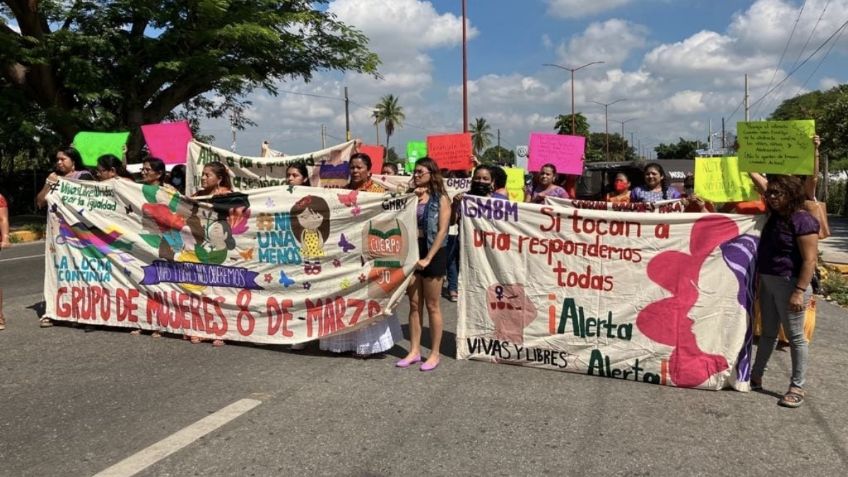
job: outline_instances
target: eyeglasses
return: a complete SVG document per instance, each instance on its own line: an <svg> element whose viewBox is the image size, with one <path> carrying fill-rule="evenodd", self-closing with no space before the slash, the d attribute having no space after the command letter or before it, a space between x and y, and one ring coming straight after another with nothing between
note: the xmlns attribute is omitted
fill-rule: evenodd
<svg viewBox="0 0 848 477"><path fill-rule="evenodd" d="M417 171L417 170L413 172L414 177L415 176L421 176L431 173L428 171Z"/></svg>
<svg viewBox="0 0 848 477"><path fill-rule="evenodd" d="M771 190L766 190L765 194L763 194L767 197L775 197L777 198L782 197L786 194L783 191L770 189Z"/></svg>
<svg viewBox="0 0 848 477"><path fill-rule="evenodd" d="M149 168L142 168L141 171L142 173L146 173L153 172L153 169Z"/></svg>

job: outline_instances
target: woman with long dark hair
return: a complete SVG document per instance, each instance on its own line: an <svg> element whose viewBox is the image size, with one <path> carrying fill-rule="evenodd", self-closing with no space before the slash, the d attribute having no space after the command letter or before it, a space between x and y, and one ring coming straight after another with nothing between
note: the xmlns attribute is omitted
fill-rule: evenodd
<svg viewBox="0 0 848 477"><path fill-rule="evenodd" d="M674 199L680 198L680 193L674 188L669 186L667 177L663 167L658 163L648 163L644 169L644 177L645 185L634 187L631 192L631 202L655 202L663 200Z"/></svg>
<svg viewBox="0 0 848 477"><path fill-rule="evenodd" d="M450 222L451 206L438 165L430 157L424 157L416 162L413 174L413 190L418 197L417 215L419 254L415 275L407 290L410 303L409 323L410 333L410 349L406 357L396 363L397 367L405 368L422 360L420 345L425 305L429 318L431 341L431 353L420 367L420 371L432 371L439 365L443 322L440 307L440 294L447 266L446 238Z"/></svg>
<svg viewBox="0 0 848 477"><path fill-rule="evenodd" d="M131 174L127 171L120 159L110 153L99 157L97 161L97 166L95 173L99 181L103 181L119 177L132 180Z"/></svg>
<svg viewBox="0 0 848 477"><path fill-rule="evenodd" d="M233 192L232 182L226 167L221 162L213 161L205 165L202 172L201 181L201 185L202 189L198 190L193 196L221 195Z"/></svg>
<svg viewBox="0 0 848 477"><path fill-rule="evenodd" d="M51 186L57 184L60 177L71 179L86 180L94 180L93 176L84 166L80 153L73 146L57 151L55 159L54 171L49 174L41 191L37 194L36 203L39 208L44 208L47 204L46 197L50 190Z"/></svg>
<svg viewBox="0 0 848 477"><path fill-rule="evenodd" d="M288 165L286 174L287 180L287 184L290 185L310 186L309 175L306 164L302 161L298 161Z"/></svg>
<svg viewBox="0 0 848 477"><path fill-rule="evenodd" d="M762 233L758 250L757 263L760 276L759 300L762 320L762 329L751 377L751 387L756 390L763 388L763 376L768 362L777 342L778 331L781 324L789 339L792 368L789 388L778 403L786 407L799 407L805 399L805 374L808 358L808 345L804 330L805 309L812 293L811 282L816 267L819 224L811 214L804 210L804 183L802 179L794 176L769 177L765 197L770 214Z"/></svg>

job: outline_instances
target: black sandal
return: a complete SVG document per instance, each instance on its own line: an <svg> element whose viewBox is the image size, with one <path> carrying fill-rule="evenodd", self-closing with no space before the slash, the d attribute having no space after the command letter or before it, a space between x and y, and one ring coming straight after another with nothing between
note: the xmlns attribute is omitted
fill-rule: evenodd
<svg viewBox="0 0 848 477"><path fill-rule="evenodd" d="M791 408L798 408L803 404L805 396L805 392L802 388L794 387L790 387L789 391L784 395L778 403L781 406Z"/></svg>
<svg viewBox="0 0 848 477"><path fill-rule="evenodd" d="M763 389L762 378L757 379L753 377L751 377L750 382L751 390L754 391L762 391Z"/></svg>

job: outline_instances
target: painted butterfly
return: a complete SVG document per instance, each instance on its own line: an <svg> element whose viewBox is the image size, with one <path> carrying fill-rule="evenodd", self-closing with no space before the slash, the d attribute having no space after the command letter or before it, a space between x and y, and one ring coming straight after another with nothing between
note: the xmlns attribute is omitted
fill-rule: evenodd
<svg viewBox="0 0 848 477"><path fill-rule="evenodd" d="M339 247L341 247L343 252L347 253L355 249L356 247L348 241L344 233L342 233L340 237L340 239L338 243Z"/></svg>
<svg viewBox="0 0 848 477"><path fill-rule="evenodd" d="M361 212L361 208L357 205L351 209L351 211L352 215L356 217L357 216L359 216Z"/></svg>
<svg viewBox="0 0 848 477"><path fill-rule="evenodd" d="M292 279L287 276L284 270L280 270L280 278L279 283L283 285L286 289L287 288L292 285L295 284L295 280Z"/></svg>
<svg viewBox="0 0 848 477"><path fill-rule="evenodd" d="M275 203L273 199L269 197L269 198L266 199L265 206L268 208L273 208L275 205Z"/></svg>
<svg viewBox="0 0 848 477"><path fill-rule="evenodd" d="M244 260L252 260L254 256L254 249L256 248L252 248L239 252L241 256Z"/></svg>
<svg viewBox="0 0 848 477"><path fill-rule="evenodd" d="M354 207L357 203L357 199L358 191L354 190L346 194L337 194L339 201L344 205L348 207Z"/></svg>

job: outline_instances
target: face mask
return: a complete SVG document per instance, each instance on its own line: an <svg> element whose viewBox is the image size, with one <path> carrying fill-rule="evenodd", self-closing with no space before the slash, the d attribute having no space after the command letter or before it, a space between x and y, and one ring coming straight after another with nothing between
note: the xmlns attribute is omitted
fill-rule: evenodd
<svg viewBox="0 0 848 477"><path fill-rule="evenodd" d="M477 181L472 181L470 189L468 193L475 196L487 196L491 194L493 190L492 185L490 184Z"/></svg>
<svg viewBox="0 0 848 477"><path fill-rule="evenodd" d="M616 180L614 183L614 189L618 192L623 192L623 191L627 190L628 186L626 182L622 180Z"/></svg>

